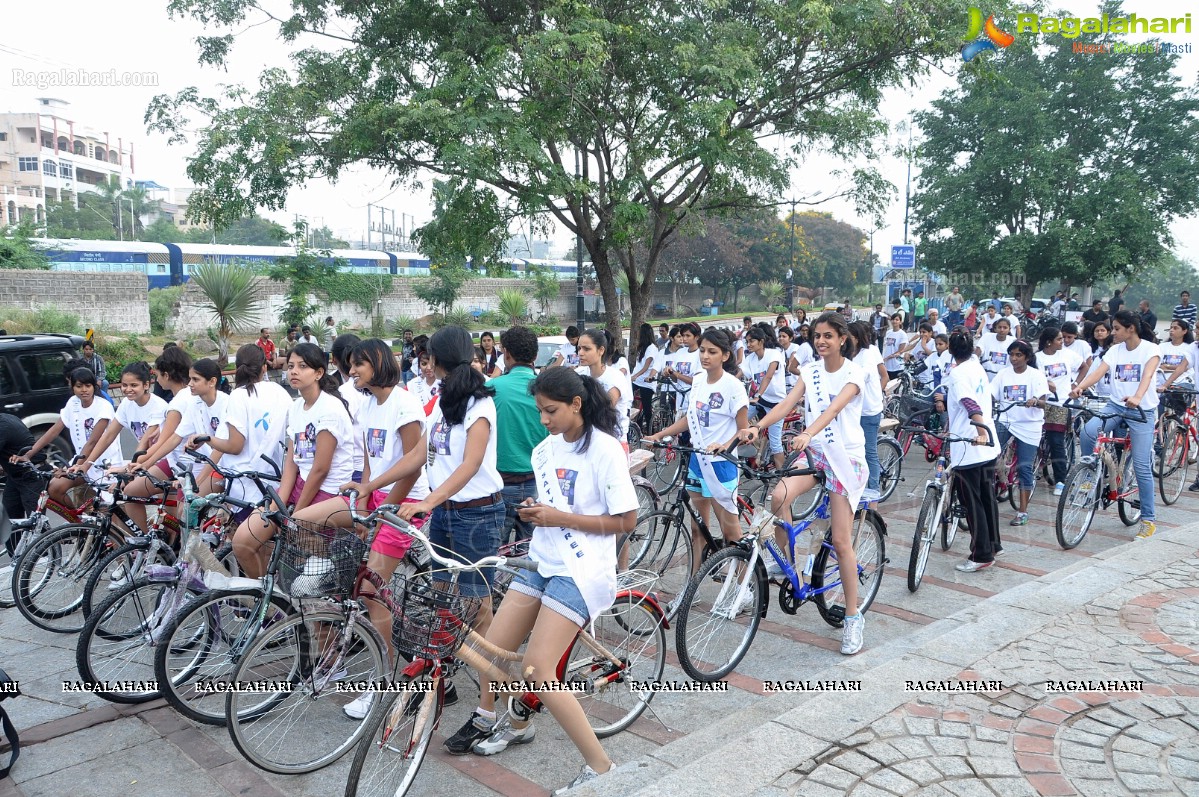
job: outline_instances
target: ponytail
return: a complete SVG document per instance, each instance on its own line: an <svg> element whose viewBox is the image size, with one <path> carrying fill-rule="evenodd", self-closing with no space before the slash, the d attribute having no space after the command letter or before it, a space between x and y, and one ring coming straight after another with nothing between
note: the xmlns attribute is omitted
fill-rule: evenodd
<svg viewBox="0 0 1199 797"><path fill-rule="evenodd" d="M464 422L468 404L472 398L478 400L494 395L494 389L487 387L484 375L470 366L475 356L475 349L471 336L462 326L449 325L436 332L428 341L428 351L436 364L447 373L441 384L440 406L445 420L452 425L458 425Z"/></svg>
<svg viewBox="0 0 1199 797"><path fill-rule="evenodd" d="M238 349L235 358L235 373L234 378L235 388L245 387L248 395L255 396L256 392L255 384L261 379L263 366L265 365L265 355L261 348L254 344L246 344Z"/></svg>
<svg viewBox="0 0 1199 797"><path fill-rule="evenodd" d="M138 361L127 364L120 373L122 377L127 374L133 376L139 381L145 383L151 382L152 376L149 365L143 361Z"/></svg>
<svg viewBox="0 0 1199 797"><path fill-rule="evenodd" d="M542 371L529 386L530 394L569 405L576 397L581 399L580 413L585 431L576 445L577 453L585 453L589 447L593 430L597 430L620 440L619 416L603 386L596 379L567 368L553 368Z"/></svg>
<svg viewBox="0 0 1199 797"><path fill-rule="evenodd" d="M1136 330L1139 338L1152 343L1157 343L1156 332L1142 316L1126 309L1122 309L1113 316L1114 320L1127 328L1132 328Z"/></svg>
<svg viewBox="0 0 1199 797"><path fill-rule="evenodd" d="M299 357L311 370L319 370L323 373L318 384L321 391L334 397L345 408L347 415L351 415L348 404L338 391L338 382L331 374L326 356L318 345L310 343L300 343L292 351L289 357Z"/></svg>

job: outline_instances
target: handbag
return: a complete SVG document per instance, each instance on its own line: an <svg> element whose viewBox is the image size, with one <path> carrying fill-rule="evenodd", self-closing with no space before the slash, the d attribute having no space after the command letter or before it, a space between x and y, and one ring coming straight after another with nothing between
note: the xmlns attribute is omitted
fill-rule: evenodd
<svg viewBox="0 0 1199 797"><path fill-rule="evenodd" d="M4 670L0 669L0 728L6 741L10 747L10 757L8 763L0 769L0 780L7 776L18 759L20 751L20 741L16 730L3 707L3 700L20 695L18 683L7 675Z"/></svg>

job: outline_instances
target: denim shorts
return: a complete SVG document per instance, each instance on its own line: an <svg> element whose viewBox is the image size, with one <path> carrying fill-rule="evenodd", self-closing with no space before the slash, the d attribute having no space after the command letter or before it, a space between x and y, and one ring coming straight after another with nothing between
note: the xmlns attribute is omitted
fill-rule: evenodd
<svg viewBox="0 0 1199 797"><path fill-rule="evenodd" d="M712 493L706 479L704 477L696 455L692 455L689 460L688 472L685 481L685 487L688 491L699 494L704 498L712 498ZM714 459L711 463L714 475L727 490L735 492L739 481L739 471L737 465L725 459Z"/></svg>
<svg viewBox="0 0 1199 797"><path fill-rule="evenodd" d="M443 506L438 507L432 512L426 528L430 541L444 557L450 550L458 560L470 563L497 554L506 516L506 507L502 500L488 506L454 510ZM485 597L490 595L490 582L493 572L490 567L481 572L473 571L462 571L458 582L460 594L471 597ZM434 573L435 580L447 581L452 579L450 574L441 569Z"/></svg>
<svg viewBox="0 0 1199 797"><path fill-rule="evenodd" d="M589 615L585 601L571 576L556 575L547 577L527 570L519 570L509 586L509 590L541 599L542 605L570 620L581 627L586 624Z"/></svg>

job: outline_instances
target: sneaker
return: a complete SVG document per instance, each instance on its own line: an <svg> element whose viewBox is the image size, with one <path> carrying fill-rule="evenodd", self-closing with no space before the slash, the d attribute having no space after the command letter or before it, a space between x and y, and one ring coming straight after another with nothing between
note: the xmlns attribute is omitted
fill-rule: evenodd
<svg viewBox="0 0 1199 797"><path fill-rule="evenodd" d="M129 584L130 582L128 575L122 574L111 579L107 588L110 591L114 591L122 588ZM118 571L113 571L114 575Z"/></svg>
<svg viewBox="0 0 1199 797"><path fill-rule="evenodd" d="M342 708L344 712L349 718L356 720L361 720L365 718L374 704L375 696L375 692L365 692Z"/></svg>
<svg viewBox="0 0 1199 797"><path fill-rule="evenodd" d="M475 744L488 738L494 732L496 725L495 721L484 717L476 711L453 736L446 740L445 747L451 755L464 755L471 751Z"/></svg>
<svg viewBox="0 0 1199 797"><path fill-rule="evenodd" d="M554 797L565 794L565 793L598 777L600 773L595 772L589 765L584 765L578 776L568 785L553 792Z"/></svg>
<svg viewBox="0 0 1199 797"><path fill-rule="evenodd" d="M843 637L841 651L842 655L853 655L859 652L864 644L865 617L859 613L855 615L845 617L843 623Z"/></svg>
<svg viewBox="0 0 1199 797"><path fill-rule="evenodd" d="M754 590L751 588L746 588L737 600L737 606L735 615L739 615L748 613L754 608L755 602Z"/></svg>
<svg viewBox="0 0 1199 797"><path fill-rule="evenodd" d="M1141 529L1135 537L1137 539L1147 539L1153 536L1156 530L1156 525L1154 521L1143 520Z"/></svg>
<svg viewBox="0 0 1199 797"><path fill-rule="evenodd" d="M1199 492L1199 479L1198 479L1190 485L1189 484L1188 490L1192 492Z"/></svg>
<svg viewBox="0 0 1199 797"><path fill-rule="evenodd" d="M1053 496L1061 496L1064 491L1064 482L1057 482L1054 487Z"/></svg>
<svg viewBox="0 0 1199 797"><path fill-rule="evenodd" d="M1000 548L993 553L993 559L998 559L1004 555L1004 549Z"/></svg>
<svg viewBox="0 0 1199 797"><path fill-rule="evenodd" d="M451 682L446 684L443 690L443 707L445 707L457 704L459 699L455 684Z"/></svg>
<svg viewBox="0 0 1199 797"><path fill-rule="evenodd" d="M955 566L955 569L962 572L975 572L992 566L993 562L976 562L968 559Z"/></svg>
<svg viewBox="0 0 1199 797"><path fill-rule="evenodd" d="M1015 514L1017 515L1010 521L1010 526L1022 526L1027 525L1029 518L1028 514L1023 512Z"/></svg>
<svg viewBox="0 0 1199 797"><path fill-rule="evenodd" d="M667 620L673 620L675 617L682 603L683 594L680 594L665 605L664 609L665 615Z"/></svg>
<svg viewBox="0 0 1199 797"><path fill-rule="evenodd" d="M510 745L526 744L534 740L536 734L534 725L530 723L523 728L517 729L512 726L510 719L506 717L497 725L494 733L485 740L474 745L472 750L476 755L489 756L505 751Z"/></svg>

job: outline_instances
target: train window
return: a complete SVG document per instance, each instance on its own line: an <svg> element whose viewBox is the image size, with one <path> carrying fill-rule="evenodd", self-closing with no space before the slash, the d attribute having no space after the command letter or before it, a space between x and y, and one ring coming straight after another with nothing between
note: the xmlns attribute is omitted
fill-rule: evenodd
<svg viewBox="0 0 1199 797"><path fill-rule="evenodd" d="M167 270L167 266L163 264L157 264L157 273L161 274L165 274Z"/></svg>
<svg viewBox="0 0 1199 797"><path fill-rule="evenodd" d="M66 354L62 352L30 354L19 355L18 359L19 365L26 375L30 390L35 391L61 389L64 382L63 369L67 360Z"/></svg>

